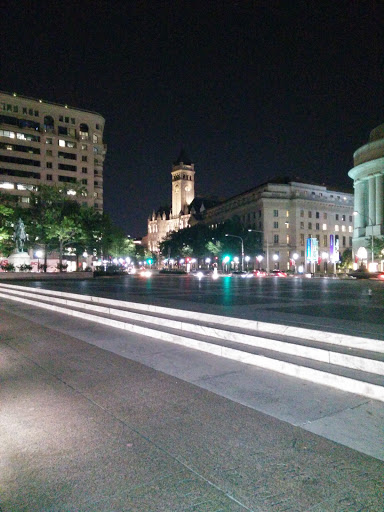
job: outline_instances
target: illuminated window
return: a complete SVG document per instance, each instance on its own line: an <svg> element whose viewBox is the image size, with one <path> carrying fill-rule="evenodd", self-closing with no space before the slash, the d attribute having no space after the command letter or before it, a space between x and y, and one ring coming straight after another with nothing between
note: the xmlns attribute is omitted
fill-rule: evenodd
<svg viewBox="0 0 384 512"><path fill-rule="evenodd" d="M98 136L95 134L93 134L93 143L98 143Z"/></svg>
<svg viewBox="0 0 384 512"><path fill-rule="evenodd" d="M341 227L342 232L345 232L346 231L346 227L347 226L343 225Z"/></svg>
<svg viewBox="0 0 384 512"><path fill-rule="evenodd" d="M0 188L5 189L14 189L14 184L12 183L7 182L4 182L0 183Z"/></svg>
<svg viewBox="0 0 384 512"><path fill-rule="evenodd" d="M335 231L339 231L339 225L335 225Z"/></svg>
<svg viewBox="0 0 384 512"><path fill-rule="evenodd" d="M353 228L354 227L350 226L349 225L348 230L351 234L353 232Z"/></svg>
<svg viewBox="0 0 384 512"><path fill-rule="evenodd" d="M286 213L286 217L289 217L289 212L287 209Z"/></svg>
<svg viewBox="0 0 384 512"><path fill-rule="evenodd" d="M87 150L87 144L81 144L81 149L83 150Z"/></svg>
<svg viewBox="0 0 384 512"><path fill-rule="evenodd" d="M286 243L289 244L290 242L290 237L288 234L286 237Z"/></svg>
<svg viewBox="0 0 384 512"><path fill-rule="evenodd" d="M61 139L59 139L58 144L59 146L64 147L65 147L65 140Z"/></svg>
<svg viewBox="0 0 384 512"><path fill-rule="evenodd" d="M323 223L322 228L323 230L327 230L327 224Z"/></svg>

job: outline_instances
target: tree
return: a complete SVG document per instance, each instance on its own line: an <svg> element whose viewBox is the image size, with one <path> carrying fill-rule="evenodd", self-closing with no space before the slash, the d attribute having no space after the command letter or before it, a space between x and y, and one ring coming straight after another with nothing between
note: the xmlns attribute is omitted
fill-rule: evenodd
<svg viewBox="0 0 384 512"><path fill-rule="evenodd" d="M18 213L17 207L15 201L15 197L8 194L4 194L0 193L0 254L7 255L11 252L14 246L13 241L14 222L16 221L16 217Z"/></svg>
<svg viewBox="0 0 384 512"><path fill-rule="evenodd" d="M373 245L374 259L380 259L380 260L384 259L384 237L373 237ZM366 239L367 241L369 240L371 244L371 239Z"/></svg>
<svg viewBox="0 0 384 512"><path fill-rule="evenodd" d="M352 262L353 264L352 255L352 249L348 248L342 253L340 258L340 262L338 266L341 268L347 269L348 268L352 268Z"/></svg>

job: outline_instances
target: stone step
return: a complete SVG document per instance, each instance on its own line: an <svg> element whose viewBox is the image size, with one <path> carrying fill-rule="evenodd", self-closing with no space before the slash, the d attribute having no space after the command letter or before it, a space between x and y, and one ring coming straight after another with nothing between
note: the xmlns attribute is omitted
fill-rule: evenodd
<svg viewBox="0 0 384 512"><path fill-rule="evenodd" d="M127 308L138 304L100 298L44 290L12 285L0 286L2 297L41 307L106 325L206 352L230 359L258 366L303 379L384 401L383 369L382 352L365 351L361 348L353 350L353 355L346 353L346 340L340 345L329 344L327 332L324 348L312 347L306 339L306 345L252 335L249 327L246 333L234 330L237 319L227 319L231 330L219 328L221 318L214 315L208 315L211 323L202 325L192 322L180 321L180 310L174 319L174 310L155 307L157 316L149 313L150 305L139 304L138 309L147 313L138 313ZM367 340L371 349L375 341L381 349L382 342L378 340ZM361 340L356 344L361 347Z"/></svg>

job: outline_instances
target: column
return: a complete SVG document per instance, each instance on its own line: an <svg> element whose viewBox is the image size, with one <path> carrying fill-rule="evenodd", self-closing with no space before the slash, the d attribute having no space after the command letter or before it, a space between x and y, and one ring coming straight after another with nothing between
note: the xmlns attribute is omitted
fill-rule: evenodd
<svg viewBox="0 0 384 512"><path fill-rule="evenodd" d="M365 206L364 203L363 185L364 185L362 181L355 181L354 185L355 191L355 195L354 200L355 210L357 213L354 219L354 227L355 229L364 227Z"/></svg>
<svg viewBox="0 0 384 512"><path fill-rule="evenodd" d="M383 225L383 217L384 213L383 208L383 174L379 174L381 175L376 176L376 224L379 225Z"/></svg>
<svg viewBox="0 0 384 512"><path fill-rule="evenodd" d="M375 177L370 177L369 180L368 201L368 210L370 219L368 219L368 225L376 225L376 195L375 186L376 184Z"/></svg>

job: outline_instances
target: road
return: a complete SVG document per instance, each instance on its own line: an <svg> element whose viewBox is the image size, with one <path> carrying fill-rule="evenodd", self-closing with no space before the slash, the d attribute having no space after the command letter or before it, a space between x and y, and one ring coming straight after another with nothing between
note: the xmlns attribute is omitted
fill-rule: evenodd
<svg viewBox="0 0 384 512"><path fill-rule="evenodd" d="M199 279L192 275L183 276L155 275L146 278L137 275L120 277L102 278L78 282L74 281L38 282L24 283L28 286L50 288L82 294L92 295L198 311L288 325L295 325L380 339L384 339L384 282L369 280L348 280L317 278L312 279L300 278L261 278L221 277L215 281L210 278Z"/></svg>

